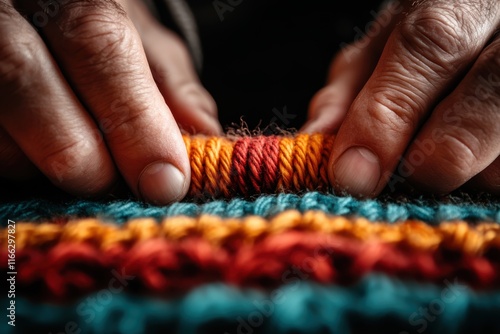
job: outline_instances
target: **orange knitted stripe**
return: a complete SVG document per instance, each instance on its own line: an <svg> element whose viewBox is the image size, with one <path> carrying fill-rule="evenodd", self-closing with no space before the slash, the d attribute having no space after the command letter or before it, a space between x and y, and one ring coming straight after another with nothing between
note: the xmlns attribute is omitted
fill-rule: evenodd
<svg viewBox="0 0 500 334"><path fill-rule="evenodd" d="M226 246L235 242L252 243L264 238L289 231L318 232L327 235L338 235L364 241L372 241L377 240L385 243L403 245L412 249L433 251L439 248L449 249L476 256L482 255L489 251L500 251L500 225L492 223L483 223L473 226L461 221L442 223L438 226L431 226L420 221L410 220L398 224L374 223L362 218L349 218L338 216L330 216L320 211L309 211L303 214L294 210L289 210L267 219L257 216L250 216L243 218L223 218L216 216L204 215L194 218L182 216L166 218L160 223L148 218L132 220L122 226L106 223L94 218L74 220L62 225L50 223L35 224L18 222L16 226L16 249L39 247L51 247L60 242L89 242L104 250L116 244L131 246L138 242L155 238L161 238L177 241L190 237L200 237L212 244ZM0 234L1 245L6 248L7 238L7 229L1 229Z"/></svg>

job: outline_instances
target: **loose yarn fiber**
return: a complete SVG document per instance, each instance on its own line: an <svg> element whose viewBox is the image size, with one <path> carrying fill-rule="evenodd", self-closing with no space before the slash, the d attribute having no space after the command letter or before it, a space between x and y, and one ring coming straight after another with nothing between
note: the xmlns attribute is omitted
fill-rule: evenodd
<svg viewBox="0 0 500 334"><path fill-rule="evenodd" d="M2 270L9 272L7 247L14 235L16 255L16 327L1 322L1 333L61 333L70 329L84 333L419 333L500 333L500 198L481 202L453 197L441 198L358 199L330 193L327 171L334 136L300 134L292 136L219 137L183 136L193 172L189 193L185 200L165 206L156 206L133 200L52 200L37 198L0 203L0 257ZM15 221L15 232L7 229L8 220ZM3 295L6 305L11 301Z"/></svg>

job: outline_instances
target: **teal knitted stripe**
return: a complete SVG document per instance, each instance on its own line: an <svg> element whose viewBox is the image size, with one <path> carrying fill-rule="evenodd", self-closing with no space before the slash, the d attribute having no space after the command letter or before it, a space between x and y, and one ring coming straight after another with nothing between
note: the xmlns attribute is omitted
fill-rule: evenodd
<svg viewBox="0 0 500 334"><path fill-rule="evenodd" d="M316 192L309 192L302 195L289 194L267 195L262 195L251 201L237 198L228 201L216 200L200 204L185 202L181 202L162 207L148 205L144 203L133 201L123 201L101 202L80 200L66 203L43 200L33 200L0 204L0 217L4 227L8 219L30 221L37 221L51 219L58 217L99 217L120 223L133 218L144 217L152 217L158 219L169 216L179 215L196 216L202 213L216 215L223 217L242 217L248 215L256 215L267 217L288 209L295 209L300 211L313 210L320 210L326 213L338 215L354 215L361 216L373 221L395 222L399 220L417 219L432 223L451 220L466 220L473 221L482 220L500 223L500 202L486 204L460 203L450 204L442 202L418 199L409 201L386 203L376 200L360 200L350 197L343 197Z"/></svg>
<svg viewBox="0 0 500 334"><path fill-rule="evenodd" d="M269 293L265 293L254 290L240 290L234 287L220 284L201 286L183 297L175 300L163 300L129 295L119 292L119 283L83 299L71 306L60 306L34 303L20 297L16 298L16 316L15 327L8 326L5 317L0 326L2 333L117 333L182 333L186 334L205 333L405 333L469 333L500 333L500 291L479 293L449 282L440 287L433 285L401 281L381 275L370 275L353 287L323 286L296 280ZM8 301L3 296L2 305L8 305Z"/></svg>

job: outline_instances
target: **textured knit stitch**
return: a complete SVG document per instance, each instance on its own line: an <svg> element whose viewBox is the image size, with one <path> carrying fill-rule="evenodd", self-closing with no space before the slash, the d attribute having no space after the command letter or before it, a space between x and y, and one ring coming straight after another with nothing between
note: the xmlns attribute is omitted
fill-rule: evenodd
<svg viewBox="0 0 500 334"><path fill-rule="evenodd" d="M210 333L247 333L283 334L290 333L302 334L347 333L417 333L424 328L419 310L438 310L439 314L427 314L434 320L425 322L425 333L435 334L482 333L499 333L500 291L479 293L460 285L454 284L454 280L447 281L444 286L403 281L381 275L370 275L351 287L337 286L325 286L302 281L295 276L287 285L268 292L250 289L241 289L221 284L200 286L181 297L164 300L153 297L132 295L123 292L114 294L104 303L97 303L104 295L102 291L82 298L73 304L65 305L43 304L31 301L24 297L16 297L16 327L9 326L5 320L0 323L0 331L5 334L22 333L62 333L71 321L84 333L101 334L121 334L180 333L187 334ZM2 295L2 305L8 305L7 297Z"/></svg>
<svg viewBox="0 0 500 334"><path fill-rule="evenodd" d="M65 332L74 320L83 333L148 333L159 332L196 333L258 333L407 333L418 332L439 333L500 332L500 203L498 199L480 203L457 201L454 196L443 199L360 200L323 193L329 190L327 168L334 136L300 134L295 136L219 137L184 137L192 172L191 186L186 201L162 207L131 201L98 202L78 200L66 203L36 200L0 204L2 227L11 219L15 220L16 262L16 327L7 326L3 333ZM0 269L8 271L7 228L0 231ZM414 315L437 308L440 312L424 328L416 326ZM50 304L88 296L95 299L57 307ZM435 284L422 285L394 280L397 277ZM269 303L281 291L282 301ZM37 304L26 300L27 295L45 304ZM449 286L454 280L468 286ZM241 321L259 324L244 327Z"/></svg>
<svg viewBox="0 0 500 334"><path fill-rule="evenodd" d="M200 204L185 202L180 202L161 207L150 205L136 201L123 201L99 202L82 200L67 202L48 201L42 199L8 203L0 203L0 224L5 227L8 219L14 219L20 221L66 220L78 217L98 217L120 223L136 218L148 217L160 220L165 217L182 215L194 217L203 214L217 215L221 217L243 217L247 215L256 215L264 217L269 217L285 210L292 209L304 212L308 210L319 210L329 214L338 215L354 215L366 218L372 221L385 221L389 223L411 219L421 220L431 224L436 224L442 221L464 220L471 221L489 221L500 223L500 201L485 204L463 203L459 202L451 203L418 199L396 202L384 203L378 200L361 200L351 197L343 197L317 192L309 192L301 195L293 194L261 195L254 200L235 198L228 201L218 200L210 201Z"/></svg>
<svg viewBox="0 0 500 334"><path fill-rule="evenodd" d="M293 231L272 235L252 243L232 242L218 247L194 235L175 242L159 238L148 239L132 245L126 243L114 244L103 250L91 242L61 242L41 248L25 248L16 251L17 264L16 293L20 295L36 293L39 298L67 299L94 290L104 288L113 277L112 272L125 273L136 278L129 288L138 291L147 291L163 294L186 291L203 283L221 281L243 286L278 287L290 274L291 269L303 279L313 280L324 283L351 283L373 272L381 272L396 276L407 277L438 283L448 280L457 279L478 289L500 288L500 263L498 247L482 256L473 256L453 252L445 247L426 251L409 248L403 243L391 244L373 240L362 241L338 235L326 235L322 233ZM7 252L2 252L0 268L7 271Z"/></svg>
<svg viewBox="0 0 500 334"><path fill-rule="evenodd" d="M256 333L384 333L419 332L409 317L440 299L449 282L457 280L470 287L457 287L457 301L445 304L444 311L426 329L427 333L499 332L500 296L500 201L478 203L457 201L452 197L443 200L405 199L397 201L361 200L318 192L303 192L309 189L327 189L326 169L333 137L299 135L295 137L218 138L184 137L194 174L189 199L205 199L203 204L183 202L161 207L130 201L95 202L78 200L67 203L37 200L0 204L3 226L9 218L16 221L16 275L17 333L64 332L69 321L76 321L83 333L149 333L158 332L198 333L205 332L236 333L241 330L239 319L255 319L255 312L264 310L254 302L264 303L271 297L246 287L258 287L260 291L284 291L284 302L274 304L273 312L251 330ZM50 304L81 297L106 298L110 282L116 282L116 274L131 278L124 286L89 319L86 310L87 301L58 308ZM410 283L394 281L395 276L435 284L431 289ZM0 251L0 269L7 270L7 252ZM34 304L25 300L26 295L47 303ZM0 246L6 250L6 232L4 228ZM488 294L472 293L469 289L488 290ZM215 197L227 197L229 201L211 200ZM217 281L219 285L199 286ZM143 298L152 294L157 300ZM278 194L253 196L268 192Z"/></svg>
<svg viewBox="0 0 500 334"><path fill-rule="evenodd" d="M267 220L258 216L248 216L244 218L221 219L217 216L204 215L194 218L179 216L164 219L161 223L149 218L135 219L122 226L108 223L95 219L81 219L62 224L43 223L39 224L17 222L16 227L16 249L31 248L45 248L60 242L90 242L105 251L116 244L133 245L146 240L158 238L175 241L194 236L201 238L213 245L229 245L233 243L250 243L268 236L280 234L289 231L319 232L328 235L339 235L365 241L378 240L385 243L398 244L417 250L435 250L440 248L460 252L467 255L480 256L487 252L500 251L500 225L492 223L469 225L465 222L447 222L434 227L420 221L407 221L396 224L388 224L381 222L373 223L361 218L347 218L340 216L330 216L320 211L309 211L303 214L294 210L287 210ZM1 229L0 234L0 247L7 249L8 237L7 229Z"/></svg>

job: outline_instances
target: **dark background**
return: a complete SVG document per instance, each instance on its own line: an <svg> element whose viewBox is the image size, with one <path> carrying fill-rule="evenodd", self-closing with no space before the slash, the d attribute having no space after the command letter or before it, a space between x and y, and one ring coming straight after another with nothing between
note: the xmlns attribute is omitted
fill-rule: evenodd
<svg viewBox="0 0 500 334"><path fill-rule="evenodd" d="M324 85L329 64L335 53L339 51L340 44L352 41L356 33L353 29L357 26L363 31L367 22L373 20L371 12L377 12L381 1L326 1L244 0L231 11L224 12L222 22L213 5L213 0L187 0L197 20L203 49L204 61L201 79L218 104L220 121L224 128L230 127L239 128L243 119L251 131L259 125L262 130L272 122L280 128L299 128L305 120L310 98ZM45 198L63 198L69 196L54 187L45 178L29 181L25 184L0 179L0 200L10 200L41 196ZM174 31L180 32L164 9L158 8L165 24ZM285 106L288 117L285 124L280 118ZM231 0L220 0L228 5ZM157 3L164 0L153 0Z"/></svg>
<svg viewBox="0 0 500 334"><path fill-rule="evenodd" d="M325 0L299 1L271 0L233 0L233 4L241 2L233 7L230 0L220 0L234 9L224 12L222 22L214 6L214 0L188 0L197 21L203 49L204 59L201 80L218 104L220 121L224 128L233 125L240 126L242 118L252 130L260 123L262 129L272 121L282 128L299 127L304 123L309 102L314 93L324 85L330 61L339 50L341 42L348 43L353 40L355 33L354 29L357 25L363 32L366 23L373 19L371 12L378 12L381 1L329 1ZM272 109L276 109L282 114L284 106L289 116L284 122Z"/></svg>
<svg viewBox="0 0 500 334"><path fill-rule="evenodd" d="M240 127L242 118L252 131L259 123L262 130L273 120L280 128L299 128L304 123L310 99L324 84L331 59L339 51L341 43L350 43L356 34L355 26L364 32L366 24L373 19L373 14L379 11L381 0L337 1L318 0L304 1L266 0L244 0L231 11L225 12L222 22L213 5L213 0L187 0L197 20L204 54L204 64L200 79L218 103L220 121L225 129L229 126ZM0 179L0 201L40 196L47 198L69 197L54 187L46 179L30 180L25 185ZM179 32L166 12L159 9L163 20L168 27ZM285 106L288 115L295 117L285 119L290 122L286 125L272 109L282 114ZM125 188L116 190L116 194L126 193L131 196ZM487 203L491 200L488 195L483 202ZM220 0L228 5L231 0ZM469 196L459 195L463 200ZM401 200L406 201L408 193Z"/></svg>

